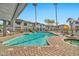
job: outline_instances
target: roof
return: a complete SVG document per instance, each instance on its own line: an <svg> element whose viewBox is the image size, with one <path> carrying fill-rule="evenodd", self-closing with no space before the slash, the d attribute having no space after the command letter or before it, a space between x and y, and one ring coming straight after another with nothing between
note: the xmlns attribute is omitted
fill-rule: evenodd
<svg viewBox="0 0 79 59"><path fill-rule="evenodd" d="M0 19L3 20L9 21L13 19L16 19L18 16L20 14L27 4L25 3L0 3Z"/></svg>

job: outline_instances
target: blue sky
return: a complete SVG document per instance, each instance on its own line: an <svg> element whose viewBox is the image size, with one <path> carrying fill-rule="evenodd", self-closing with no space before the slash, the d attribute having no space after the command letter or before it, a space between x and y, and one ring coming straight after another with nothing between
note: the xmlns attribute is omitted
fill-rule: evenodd
<svg viewBox="0 0 79 59"><path fill-rule="evenodd" d="M76 4L72 3L71 4L65 3L59 3L58 6L58 20L59 24L67 24L66 21L69 17L71 17L75 19L77 19L79 16L79 4L75 3ZM51 19L55 20L55 9L53 4L51 3L38 3L37 9L38 21L38 22L42 23L46 23L43 21L46 19ZM32 3L28 4L28 5L19 16L18 18L28 21L35 22L34 17L35 16L34 11L34 5L33 7Z"/></svg>

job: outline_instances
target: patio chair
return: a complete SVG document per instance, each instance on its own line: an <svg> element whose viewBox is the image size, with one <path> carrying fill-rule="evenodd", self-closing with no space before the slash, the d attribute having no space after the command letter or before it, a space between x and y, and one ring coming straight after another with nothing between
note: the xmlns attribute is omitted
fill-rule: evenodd
<svg viewBox="0 0 79 59"><path fill-rule="evenodd" d="M10 35L11 35L11 33L8 29L7 31L7 34Z"/></svg>

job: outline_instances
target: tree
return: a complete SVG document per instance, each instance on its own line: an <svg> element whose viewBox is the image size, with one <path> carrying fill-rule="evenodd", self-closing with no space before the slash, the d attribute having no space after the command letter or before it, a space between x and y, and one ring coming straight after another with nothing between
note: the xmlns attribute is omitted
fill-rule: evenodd
<svg viewBox="0 0 79 59"><path fill-rule="evenodd" d="M56 27L58 24L57 13L57 3L54 3L55 8L55 12L56 22Z"/></svg>
<svg viewBox="0 0 79 59"><path fill-rule="evenodd" d="M35 27L37 23L37 3L33 3L33 5L35 9Z"/></svg>
<svg viewBox="0 0 79 59"><path fill-rule="evenodd" d="M55 23L55 21L50 19L45 19L45 23L48 23L46 24L51 25Z"/></svg>
<svg viewBox="0 0 79 59"><path fill-rule="evenodd" d="M66 22L69 22L70 27L71 31L71 36L73 36L73 27L74 19L72 18L68 18Z"/></svg>

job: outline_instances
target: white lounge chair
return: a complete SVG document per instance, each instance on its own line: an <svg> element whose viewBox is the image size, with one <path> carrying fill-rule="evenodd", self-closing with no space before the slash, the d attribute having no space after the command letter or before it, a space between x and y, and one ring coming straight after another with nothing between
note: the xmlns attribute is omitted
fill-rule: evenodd
<svg viewBox="0 0 79 59"><path fill-rule="evenodd" d="M8 29L7 31L7 34L10 35L11 35L11 33Z"/></svg>

